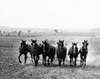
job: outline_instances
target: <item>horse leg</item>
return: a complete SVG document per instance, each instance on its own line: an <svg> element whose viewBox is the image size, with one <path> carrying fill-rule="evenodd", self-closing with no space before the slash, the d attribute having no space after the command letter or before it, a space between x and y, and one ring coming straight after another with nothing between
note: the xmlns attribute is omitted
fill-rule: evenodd
<svg viewBox="0 0 100 79"><path fill-rule="evenodd" d="M49 61L50 57L48 57L48 65L50 65Z"/></svg>
<svg viewBox="0 0 100 79"><path fill-rule="evenodd" d="M82 56L80 56L80 66L82 66Z"/></svg>
<svg viewBox="0 0 100 79"><path fill-rule="evenodd" d="M63 58L63 66L65 62L65 58Z"/></svg>
<svg viewBox="0 0 100 79"><path fill-rule="evenodd" d="M37 62L36 62L38 66L39 57L40 58L38 54L37 58Z"/></svg>
<svg viewBox="0 0 100 79"><path fill-rule="evenodd" d="M85 67L86 65L86 58L85 60Z"/></svg>
<svg viewBox="0 0 100 79"><path fill-rule="evenodd" d="M35 60L36 58L35 63L35 68L38 64L39 57L38 56L34 56L36 57Z"/></svg>
<svg viewBox="0 0 100 79"><path fill-rule="evenodd" d="M25 59L24 64L26 64L27 56L27 54L23 54L25 55L24 59L24 61Z"/></svg>
<svg viewBox="0 0 100 79"><path fill-rule="evenodd" d="M51 56L51 65L53 63L54 57L55 56Z"/></svg>
<svg viewBox="0 0 100 79"><path fill-rule="evenodd" d="M37 59L35 55L33 56L34 60L35 68L36 66L36 59Z"/></svg>
<svg viewBox="0 0 100 79"><path fill-rule="evenodd" d="M70 67L71 65L71 56L70 58Z"/></svg>
<svg viewBox="0 0 100 79"><path fill-rule="evenodd" d="M36 68L37 65L37 58L34 54L33 58L34 56L34 62Z"/></svg>
<svg viewBox="0 0 100 79"><path fill-rule="evenodd" d="M46 67L46 56L44 59L44 64Z"/></svg>
<svg viewBox="0 0 100 79"><path fill-rule="evenodd" d="M33 64L33 55L34 54L30 53L31 57L31 61Z"/></svg>
<svg viewBox="0 0 100 79"><path fill-rule="evenodd" d="M77 57L75 57L75 67L76 65Z"/></svg>
<svg viewBox="0 0 100 79"><path fill-rule="evenodd" d="M82 56L82 67L84 64L84 56Z"/></svg>
<svg viewBox="0 0 100 79"><path fill-rule="evenodd" d="M19 62L21 63L20 57L22 54L21 52L18 57Z"/></svg>
<svg viewBox="0 0 100 79"><path fill-rule="evenodd" d="M42 53L42 65L44 65L44 55Z"/></svg>
<svg viewBox="0 0 100 79"><path fill-rule="evenodd" d="M85 65L86 65L86 61L87 55L86 53L85 61Z"/></svg>
<svg viewBox="0 0 100 79"><path fill-rule="evenodd" d="M43 65L46 66L46 56L43 56Z"/></svg>
<svg viewBox="0 0 100 79"><path fill-rule="evenodd" d="M35 55L33 55L34 62L35 64Z"/></svg>
<svg viewBox="0 0 100 79"><path fill-rule="evenodd" d="M72 66L73 57L71 55L70 58L70 66Z"/></svg>
<svg viewBox="0 0 100 79"><path fill-rule="evenodd" d="M44 57L43 56L43 62L42 63L45 67L46 63L45 65L46 62Z"/></svg>
<svg viewBox="0 0 100 79"><path fill-rule="evenodd" d="M83 56L82 59L82 66L85 66L85 56Z"/></svg>
<svg viewBox="0 0 100 79"><path fill-rule="evenodd" d="M40 55L36 56L36 57L38 61L40 57L38 56Z"/></svg>
<svg viewBox="0 0 100 79"><path fill-rule="evenodd" d="M51 58L51 65L53 61L53 58Z"/></svg>
<svg viewBox="0 0 100 79"><path fill-rule="evenodd" d="M61 58L58 59L59 62L59 66L61 66Z"/></svg>
<svg viewBox="0 0 100 79"><path fill-rule="evenodd" d="M51 65L53 61L53 58L51 58Z"/></svg>
<svg viewBox="0 0 100 79"><path fill-rule="evenodd" d="M86 66L86 54L84 57L84 66Z"/></svg>

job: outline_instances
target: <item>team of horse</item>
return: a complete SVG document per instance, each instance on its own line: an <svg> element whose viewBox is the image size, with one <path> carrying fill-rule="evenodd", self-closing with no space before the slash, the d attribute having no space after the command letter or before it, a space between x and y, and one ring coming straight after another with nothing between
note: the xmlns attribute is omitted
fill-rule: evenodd
<svg viewBox="0 0 100 79"><path fill-rule="evenodd" d="M70 66L75 65L76 67L77 63L76 64L79 53L80 55L80 66L86 66L86 60L88 52L88 44L89 46L88 40L84 40L82 43L82 47L79 49L78 50L77 43L72 43L72 45L69 49L69 50L66 49L68 48L64 46L64 40L59 40L57 43L57 47L55 47L45 40L46 41L42 41L42 44L38 44L37 41L38 40L35 40L31 39L31 45L27 44L25 40L21 40L20 48L19 49L19 53L20 51L18 58L19 62L21 63L20 57L23 53L25 55L24 60L25 58L25 62L24 62L26 65L27 55L29 52L31 56L31 60L32 62L34 61L36 67L38 64L38 62L40 58L40 55L42 55L42 63L44 66L49 65L51 65L53 62L55 58L56 55L58 62L58 64L60 67L63 62L63 66L64 65L67 54L68 55L70 59ZM67 52L68 50L68 54Z"/></svg>

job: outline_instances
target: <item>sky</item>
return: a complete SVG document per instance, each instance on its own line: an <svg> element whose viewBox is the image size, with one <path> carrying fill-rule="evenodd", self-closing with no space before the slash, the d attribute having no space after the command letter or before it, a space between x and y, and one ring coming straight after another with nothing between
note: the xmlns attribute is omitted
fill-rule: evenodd
<svg viewBox="0 0 100 79"><path fill-rule="evenodd" d="M6 26L20 28L51 28L71 29L87 29L96 28L100 28L100 0L0 0L0 25L2 26Z"/></svg>

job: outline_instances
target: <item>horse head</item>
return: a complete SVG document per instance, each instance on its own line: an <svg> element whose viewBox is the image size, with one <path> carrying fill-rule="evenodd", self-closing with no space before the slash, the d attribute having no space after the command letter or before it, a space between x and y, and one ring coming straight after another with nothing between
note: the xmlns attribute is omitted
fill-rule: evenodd
<svg viewBox="0 0 100 79"><path fill-rule="evenodd" d="M87 50L87 46L89 45L88 42L88 40L84 40L84 42L82 42L83 46L82 45L83 49Z"/></svg>
<svg viewBox="0 0 100 79"><path fill-rule="evenodd" d="M22 39L21 38L22 43L25 43L27 41Z"/></svg>
<svg viewBox="0 0 100 79"><path fill-rule="evenodd" d="M73 53L76 53L78 51L77 48L77 43L72 43L72 49Z"/></svg>
<svg viewBox="0 0 100 79"><path fill-rule="evenodd" d="M59 51L60 49L60 42L57 42L58 48Z"/></svg>
<svg viewBox="0 0 100 79"><path fill-rule="evenodd" d="M31 42L31 44L32 46L36 45L37 40L35 40L31 39L32 44Z"/></svg>
<svg viewBox="0 0 100 79"><path fill-rule="evenodd" d="M72 46L77 46L77 43L72 43Z"/></svg>
<svg viewBox="0 0 100 79"><path fill-rule="evenodd" d="M63 47L64 45L64 40L60 41L62 40L59 40L60 46Z"/></svg>
<svg viewBox="0 0 100 79"><path fill-rule="evenodd" d="M22 43L21 41L21 48L24 48L26 44L26 40L21 39Z"/></svg>
<svg viewBox="0 0 100 79"><path fill-rule="evenodd" d="M89 45L88 40L84 40L84 43L88 46Z"/></svg>
<svg viewBox="0 0 100 79"><path fill-rule="evenodd" d="M49 50L49 43L45 40L46 41L42 41L43 45L43 51L45 52Z"/></svg>
<svg viewBox="0 0 100 79"><path fill-rule="evenodd" d="M61 41L60 39L57 43L58 47L58 50L61 51L64 46L64 40Z"/></svg>

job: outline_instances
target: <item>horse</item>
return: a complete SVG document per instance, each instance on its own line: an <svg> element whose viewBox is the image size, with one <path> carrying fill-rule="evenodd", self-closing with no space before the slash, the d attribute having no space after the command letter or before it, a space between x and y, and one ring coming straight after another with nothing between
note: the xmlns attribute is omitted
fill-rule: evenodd
<svg viewBox="0 0 100 79"><path fill-rule="evenodd" d="M89 46L88 40L84 40L84 42L82 42L83 46L81 47L79 51L80 55L80 60L81 58L80 62L80 66L86 66L86 60L88 52L88 44Z"/></svg>
<svg viewBox="0 0 100 79"><path fill-rule="evenodd" d="M55 47L51 45L45 40L46 41L42 41L43 45L43 63L45 67L47 63L45 62L48 62L48 65L52 64L53 61L55 56L55 49L56 51ZM50 60L51 58L51 62L49 62ZM48 60L47 58L48 56Z"/></svg>
<svg viewBox="0 0 100 79"><path fill-rule="evenodd" d="M76 67L76 63L78 55L79 54L78 51L77 43L72 43L72 45L69 50L68 53L70 60L70 66L72 66L73 58L74 60L74 64Z"/></svg>
<svg viewBox="0 0 100 79"><path fill-rule="evenodd" d="M32 55L30 51L31 51L31 46L28 44L26 44L26 40L21 39L22 42L21 43L19 49L19 53L20 53L18 57L19 62L21 63L21 62L20 58L23 53L24 55L24 61L25 59L24 64L26 64L27 56L28 51L29 52L31 56L31 60L32 59Z"/></svg>
<svg viewBox="0 0 100 79"><path fill-rule="evenodd" d="M65 61L67 50L67 49L64 45L64 40L62 41L59 40L59 42L57 42L58 46L57 51L57 57L59 64L60 67L61 65L62 60L63 62L63 66Z"/></svg>
<svg viewBox="0 0 100 79"><path fill-rule="evenodd" d="M39 57L43 52L43 47L40 43L38 46L37 41L38 40L33 40L31 39L32 44L31 42L31 48L32 58L34 59L35 65L36 67L38 64L39 58L41 57Z"/></svg>

